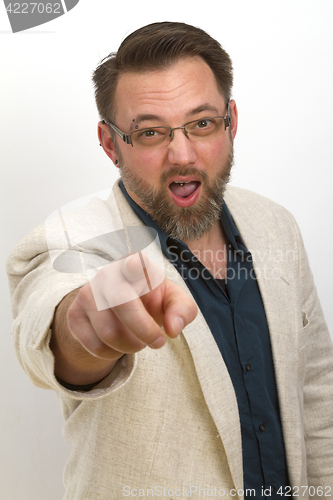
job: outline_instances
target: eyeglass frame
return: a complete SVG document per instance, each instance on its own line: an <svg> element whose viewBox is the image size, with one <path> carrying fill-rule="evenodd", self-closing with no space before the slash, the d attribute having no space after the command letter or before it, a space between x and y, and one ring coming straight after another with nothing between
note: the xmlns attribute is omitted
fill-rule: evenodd
<svg viewBox="0 0 333 500"><path fill-rule="evenodd" d="M132 131L129 135L120 130L116 125L111 122L104 120L100 121L104 124L108 125L125 143L130 145L134 147L131 136L135 133L156 128L166 128L170 130L170 140L169 145L172 140L174 135L173 132L175 130L181 129L186 137L190 140L188 133L185 127L190 124L198 121L216 118L221 118L224 120L225 130L231 125L230 108L230 103L228 100L228 108L227 112L228 112L227 116L221 116L205 117L188 122L180 127L176 127L172 128L167 126L162 126L144 127L144 128Z"/></svg>

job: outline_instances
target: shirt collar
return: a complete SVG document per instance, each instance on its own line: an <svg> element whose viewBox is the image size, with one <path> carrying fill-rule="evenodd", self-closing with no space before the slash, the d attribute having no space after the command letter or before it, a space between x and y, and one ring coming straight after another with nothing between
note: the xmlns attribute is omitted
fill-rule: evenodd
<svg viewBox="0 0 333 500"><path fill-rule="evenodd" d="M150 227L156 230L158 234L163 252L167 255L169 254L168 248L170 241L168 234L161 230L159 227L149 214L138 205L130 196L127 192L122 180L119 181L119 186L131 207L135 213L148 228ZM237 228L232 218L229 210L224 200L221 207L220 217L221 223L227 237L229 243L236 252L248 252ZM179 240L172 239L175 241L184 245L184 243Z"/></svg>

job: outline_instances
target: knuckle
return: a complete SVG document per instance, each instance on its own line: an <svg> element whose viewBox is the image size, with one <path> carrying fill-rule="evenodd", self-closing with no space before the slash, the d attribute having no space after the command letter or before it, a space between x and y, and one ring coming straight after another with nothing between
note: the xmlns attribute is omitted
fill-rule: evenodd
<svg viewBox="0 0 333 500"><path fill-rule="evenodd" d="M116 331L115 330L113 325L107 324L105 324L100 326L98 333L98 335L100 339L104 344L111 345L116 341L118 336Z"/></svg>
<svg viewBox="0 0 333 500"><path fill-rule="evenodd" d="M92 303L91 299L92 297L91 288L89 283L86 284L86 285L82 287L80 291L72 305L71 304L71 309L84 310L92 307Z"/></svg>
<svg viewBox="0 0 333 500"><path fill-rule="evenodd" d="M114 308L116 309L120 306L124 305L136 300L139 295L135 289L131 287L126 283L121 283L123 284L118 285L117 289L109 290L107 296L106 295L107 302L110 308Z"/></svg>
<svg viewBox="0 0 333 500"><path fill-rule="evenodd" d="M111 265L110 264L101 268L96 275L94 279L98 280L98 281L102 286L110 277L111 269Z"/></svg>
<svg viewBox="0 0 333 500"><path fill-rule="evenodd" d="M67 324L69 328L71 331L75 331L77 325L79 321L81 315L79 310L76 308L71 306L68 310L67 313Z"/></svg>
<svg viewBox="0 0 333 500"><path fill-rule="evenodd" d="M146 328L143 324L140 329L138 331L137 335L141 342L145 344L145 345L149 345L155 341L161 334L160 331L157 335L156 328L150 328L146 326Z"/></svg>
<svg viewBox="0 0 333 500"><path fill-rule="evenodd" d="M107 348L107 346L97 339L91 340L93 339L88 339L83 346L87 351L96 357L100 358L107 357L106 355L109 350L109 348Z"/></svg>

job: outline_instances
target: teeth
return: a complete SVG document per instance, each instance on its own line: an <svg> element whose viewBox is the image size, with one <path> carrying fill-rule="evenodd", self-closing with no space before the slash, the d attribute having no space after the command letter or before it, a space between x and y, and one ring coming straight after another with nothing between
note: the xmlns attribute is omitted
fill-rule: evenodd
<svg viewBox="0 0 333 500"><path fill-rule="evenodd" d="M180 185L180 186L184 186L183 185L191 182L192 181L185 182L177 181L173 181L176 183Z"/></svg>

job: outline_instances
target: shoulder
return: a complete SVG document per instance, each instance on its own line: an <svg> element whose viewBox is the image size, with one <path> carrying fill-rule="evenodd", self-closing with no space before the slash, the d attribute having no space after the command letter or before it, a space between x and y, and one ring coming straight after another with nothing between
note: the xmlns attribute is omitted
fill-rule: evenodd
<svg viewBox="0 0 333 500"><path fill-rule="evenodd" d="M225 194L224 198L227 204L233 205L237 205L240 207L247 207L252 209L256 208L264 210L267 208L269 208L280 211L286 211L286 209L279 204L268 198L256 192L230 185L228 185Z"/></svg>
<svg viewBox="0 0 333 500"><path fill-rule="evenodd" d="M229 185L226 190L224 198L225 202L233 217L238 220L241 220L249 224L253 223L255 224L259 221L265 225L272 228L277 228L283 226L295 226L295 221L293 216L286 208L264 196L249 190Z"/></svg>
<svg viewBox="0 0 333 500"><path fill-rule="evenodd" d="M224 198L225 202L236 225L247 247L252 250L261 245L266 247L272 245L276 247L283 248L295 246L295 248L302 244L302 239L299 228L293 216L289 211L279 204L263 196L248 190L232 186L228 186Z"/></svg>
<svg viewBox="0 0 333 500"><path fill-rule="evenodd" d="M107 201L112 198L112 188L91 194L72 201L54 210L43 223L33 229L20 241L12 249L7 260L7 273L12 274L26 274L37 268L42 262L49 260L53 262L58 255L65 250L75 249L84 242L95 239L102 235L122 229L123 226L116 203L111 204Z"/></svg>

